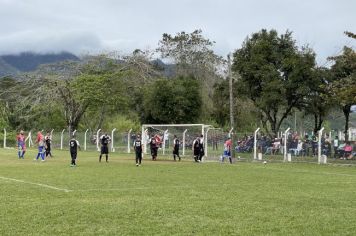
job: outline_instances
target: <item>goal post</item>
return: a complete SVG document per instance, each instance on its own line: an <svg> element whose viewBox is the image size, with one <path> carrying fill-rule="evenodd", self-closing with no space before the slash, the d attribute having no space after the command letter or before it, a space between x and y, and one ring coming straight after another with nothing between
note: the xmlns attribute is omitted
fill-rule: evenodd
<svg viewBox="0 0 356 236"><path fill-rule="evenodd" d="M141 128L141 133L144 155L150 155L150 149L149 144L151 136L157 135L161 137L161 143L158 151L159 155L163 155L168 158L172 155L174 134L180 141L180 153L181 157L193 160L193 153L192 149L193 143L197 136L203 135L203 140L205 155L203 158L204 161L218 161L223 153L224 143L229 135L228 131L224 131L219 128L215 128L211 125L199 124L143 124Z"/></svg>
<svg viewBox="0 0 356 236"><path fill-rule="evenodd" d="M170 155L172 149L174 136L175 134L181 143L180 154L183 157L192 155L192 145L195 138L199 135L204 135L205 131L206 125L202 124L143 124L141 130L141 134L144 154L149 154L149 146L150 138L155 135L159 136L161 140L159 150L160 155Z"/></svg>

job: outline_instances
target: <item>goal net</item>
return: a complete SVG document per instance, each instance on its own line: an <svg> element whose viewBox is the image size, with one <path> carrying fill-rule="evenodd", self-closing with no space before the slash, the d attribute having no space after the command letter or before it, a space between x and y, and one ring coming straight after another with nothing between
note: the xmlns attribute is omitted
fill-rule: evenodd
<svg viewBox="0 0 356 236"><path fill-rule="evenodd" d="M180 148L179 152L181 157L184 159L189 159L193 160L193 149L192 151L193 142L197 136L203 135L205 155L203 159L205 161L218 161L223 152L225 139L228 137L228 132L225 132L220 129L208 125L200 124L144 124L142 127L142 133L143 153L146 155L150 155L150 139L155 136L158 137L158 141L159 145L158 154L169 158L172 156L174 135L180 140Z"/></svg>

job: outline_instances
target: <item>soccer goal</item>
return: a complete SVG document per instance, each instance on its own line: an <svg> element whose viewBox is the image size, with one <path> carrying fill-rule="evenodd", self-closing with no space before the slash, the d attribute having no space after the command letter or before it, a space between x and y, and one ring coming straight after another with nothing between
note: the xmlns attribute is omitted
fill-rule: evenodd
<svg viewBox="0 0 356 236"><path fill-rule="evenodd" d="M143 124L142 127L142 132L143 154L149 154L150 150L149 143L152 136L158 136L159 142L159 154L164 155L172 155L173 143L174 136L175 134L180 141L180 153L181 157L189 159L189 158L193 158L193 152L192 150L193 142L197 136L203 135L204 143L205 155L203 159L205 161L218 160L223 150L223 145L225 140L228 135L227 133L222 131L221 129L215 128L209 125L199 124Z"/></svg>

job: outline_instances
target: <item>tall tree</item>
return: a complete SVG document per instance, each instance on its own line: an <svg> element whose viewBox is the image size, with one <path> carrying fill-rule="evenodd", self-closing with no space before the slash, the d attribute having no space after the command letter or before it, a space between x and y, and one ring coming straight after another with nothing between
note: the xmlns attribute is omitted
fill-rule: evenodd
<svg viewBox="0 0 356 236"><path fill-rule="evenodd" d="M166 79L158 80L146 88L146 92L144 102L144 122L151 123L161 123L172 124L191 123L196 121L200 118L202 99L200 92L200 86L196 79L189 77L179 77L179 78L168 80Z"/></svg>
<svg viewBox="0 0 356 236"><path fill-rule="evenodd" d="M239 81L240 92L252 100L255 105L261 112L262 123L267 132L271 134L276 135L283 121L291 112L293 108L299 108L303 105L303 100L310 90L310 85L313 81L312 71L315 66L315 54L308 48L298 49L295 42L292 38L292 33L287 31L285 34L280 35L274 30L269 31L264 30L253 34L244 41L242 48L237 50L234 54L233 70L239 73L241 77Z"/></svg>
<svg viewBox="0 0 356 236"><path fill-rule="evenodd" d="M344 132L345 136L345 140L348 140L349 118L351 110L351 106L356 104L356 53L353 49L345 46L342 55L329 58L335 62L331 69L333 76L334 81L330 85L330 89L333 94L337 104L341 107L345 117L345 127Z"/></svg>
<svg viewBox="0 0 356 236"><path fill-rule="evenodd" d="M306 115L312 115L314 118L314 133L321 129L323 123L328 113L332 106L332 100L331 95L327 87L331 80L330 75L330 71L326 68L315 68L314 73L314 83L310 84L311 91L305 99L305 103L303 109Z"/></svg>
<svg viewBox="0 0 356 236"><path fill-rule="evenodd" d="M173 36L164 32L161 40L159 42L159 46L157 51L161 53L161 57L175 64L176 67L175 76L194 76L202 85L201 87L202 91L201 93L203 97L203 110L204 116L209 116L213 108L212 95L213 97L213 86L220 78L222 65L227 62L223 60L223 58L215 54L213 50L213 46L215 42L203 36L201 29L188 33L182 31Z"/></svg>

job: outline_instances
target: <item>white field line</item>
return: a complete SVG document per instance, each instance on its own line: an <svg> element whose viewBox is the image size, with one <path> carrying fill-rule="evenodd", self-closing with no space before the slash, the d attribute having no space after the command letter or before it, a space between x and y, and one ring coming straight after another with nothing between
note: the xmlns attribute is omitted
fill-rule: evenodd
<svg viewBox="0 0 356 236"><path fill-rule="evenodd" d="M72 190L66 189L44 184L31 182L17 179L11 178L0 176L0 179L11 181L27 184L34 185L42 187L51 189L59 191L63 191L67 193L70 192L74 191Z"/></svg>

